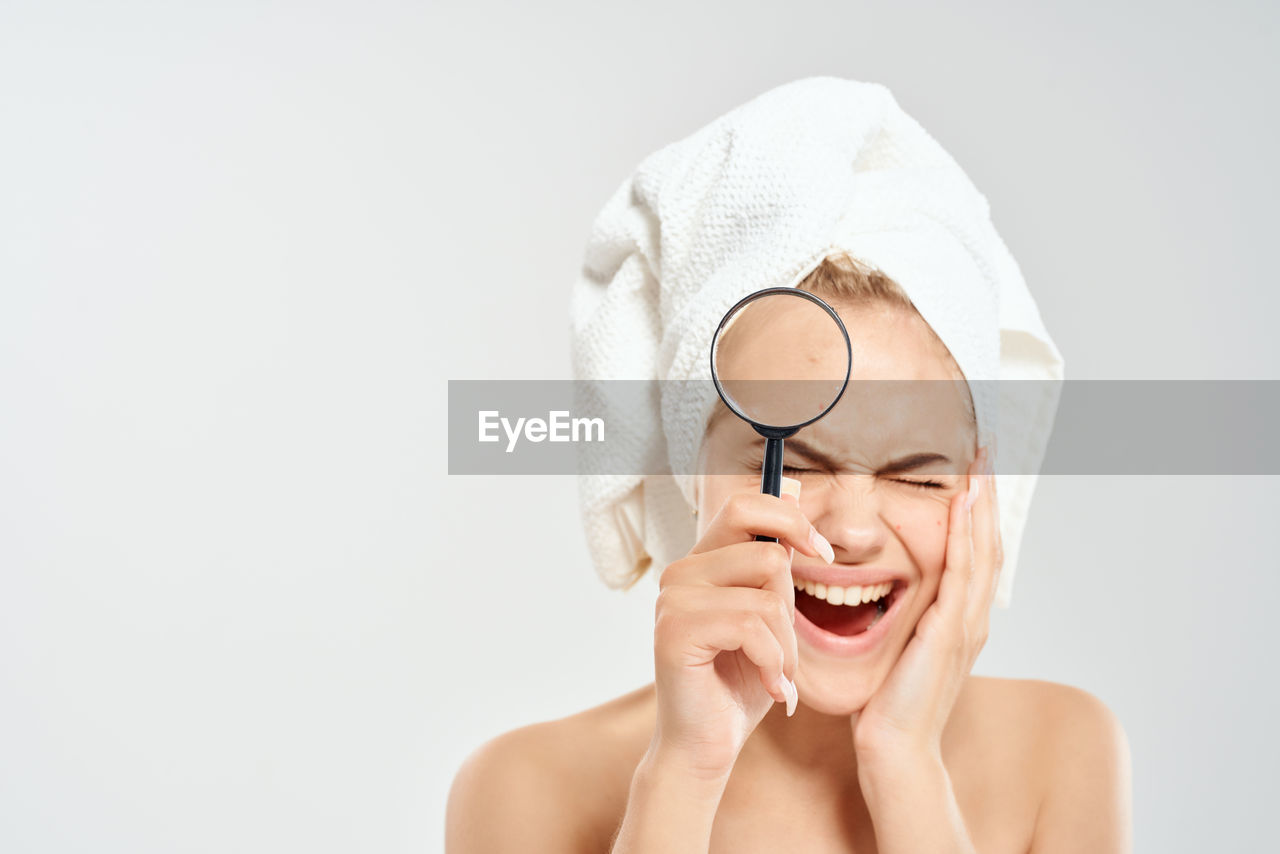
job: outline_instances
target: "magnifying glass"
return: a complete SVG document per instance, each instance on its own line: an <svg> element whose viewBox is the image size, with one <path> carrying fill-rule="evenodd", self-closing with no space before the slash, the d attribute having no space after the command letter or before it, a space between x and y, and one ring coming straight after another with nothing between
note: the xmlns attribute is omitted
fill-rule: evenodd
<svg viewBox="0 0 1280 854"><path fill-rule="evenodd" d="M717 327L711 345L711 373L717 392L730 410L766 439L761 485L761 492L780 497L784 440L829 413L842 397L851 375L852 351L848 331L836 311L819 297L797 288L777 287L751 293L729 309ZM778 542L776 537L756 536L756 540Z"/></svg>

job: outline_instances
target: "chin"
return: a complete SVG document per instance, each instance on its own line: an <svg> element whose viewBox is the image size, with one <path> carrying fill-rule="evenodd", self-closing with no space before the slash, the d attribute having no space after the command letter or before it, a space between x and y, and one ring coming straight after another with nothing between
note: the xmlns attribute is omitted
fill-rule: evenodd
<svg viewBox="0 0 1280 854"><path fill-rule="evenodd" d="M807 667L802 661L798 683L800 703L822 714L831 715L851 715L862 710L884 680L879 673L850 673L846 667L828 671L824 668Z"/></svg>

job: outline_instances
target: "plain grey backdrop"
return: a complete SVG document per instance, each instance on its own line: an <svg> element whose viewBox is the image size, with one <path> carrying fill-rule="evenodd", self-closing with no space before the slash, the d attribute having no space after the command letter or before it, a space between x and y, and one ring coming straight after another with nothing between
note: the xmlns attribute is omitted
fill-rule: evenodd
<svg viewBox="0 0 1280 854"><path fill-rule="evenodd" d="M996 225L1020 263L1073 379L1277 379L1275 274L1278 7L1260 2L844 3L348 3L4 3L0 15L0 849L6 852L422 852L441 848L445 797L459 762L489 736L604 701L651 680L652 581L623 596L596 581L581 537L572 478L447 477L444 412L447 380L568 377L567 298L592 216L640 158L774 85L818 73L879 82L954 155L990 200ZM1276 676L1276 477L1043 478L1033 507L1010 610L997 614L979 672L1064 681L1096 693L1118 713L1132 742L1138 851L1261 851L1280 790Z"/></svg>

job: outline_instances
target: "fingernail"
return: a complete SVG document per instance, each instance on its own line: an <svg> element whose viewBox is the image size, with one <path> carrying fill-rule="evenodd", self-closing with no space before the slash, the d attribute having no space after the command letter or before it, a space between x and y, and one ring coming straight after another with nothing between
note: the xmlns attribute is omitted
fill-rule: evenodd
<svg viewBox="0 0 1280 854"><path fill-rule="evenodd" d="M976 500L981 488L981 480L971 476L969 489L965 501L965 509L970 511Z"/></svg>
<svg viewBox="0 0 1280 854"><path fill-rule="evenodd" d="M798 693L796 687L792 681L783 674L780 677L780 685L786 701L787 715L789 717L793 715L798 702Z"/></svg>
<svg viewBox="0 0 1280 854"><path fill-rule="evenodd" d="M793 496L798 502L801 486L801 482L797 479L786 477L781 477L781 492L782 496Z"/></svg>
<svg viewBox="0 0 1280 854"><path fill-rule="evenodd" d="M815 527L811 526L809 538L810 543L815 550L819 552L827 564L831 564L834 560L834 552L832 547L828 541L819 533Z"/></svg>

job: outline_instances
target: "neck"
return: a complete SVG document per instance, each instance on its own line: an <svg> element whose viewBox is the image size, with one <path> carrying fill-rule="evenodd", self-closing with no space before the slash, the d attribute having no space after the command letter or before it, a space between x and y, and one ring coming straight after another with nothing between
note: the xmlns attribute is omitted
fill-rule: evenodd
<svg viewBox="0 0 1280 854"><path fill-rule="evenodd" d="M837 779L857 786L857 765L850 714L829 715L800 704L791 718L786 717L784 704L776 703L764 717L744 746L744 751L751 750L753 759L790 768L806 777L814 778Z"/></svg>

